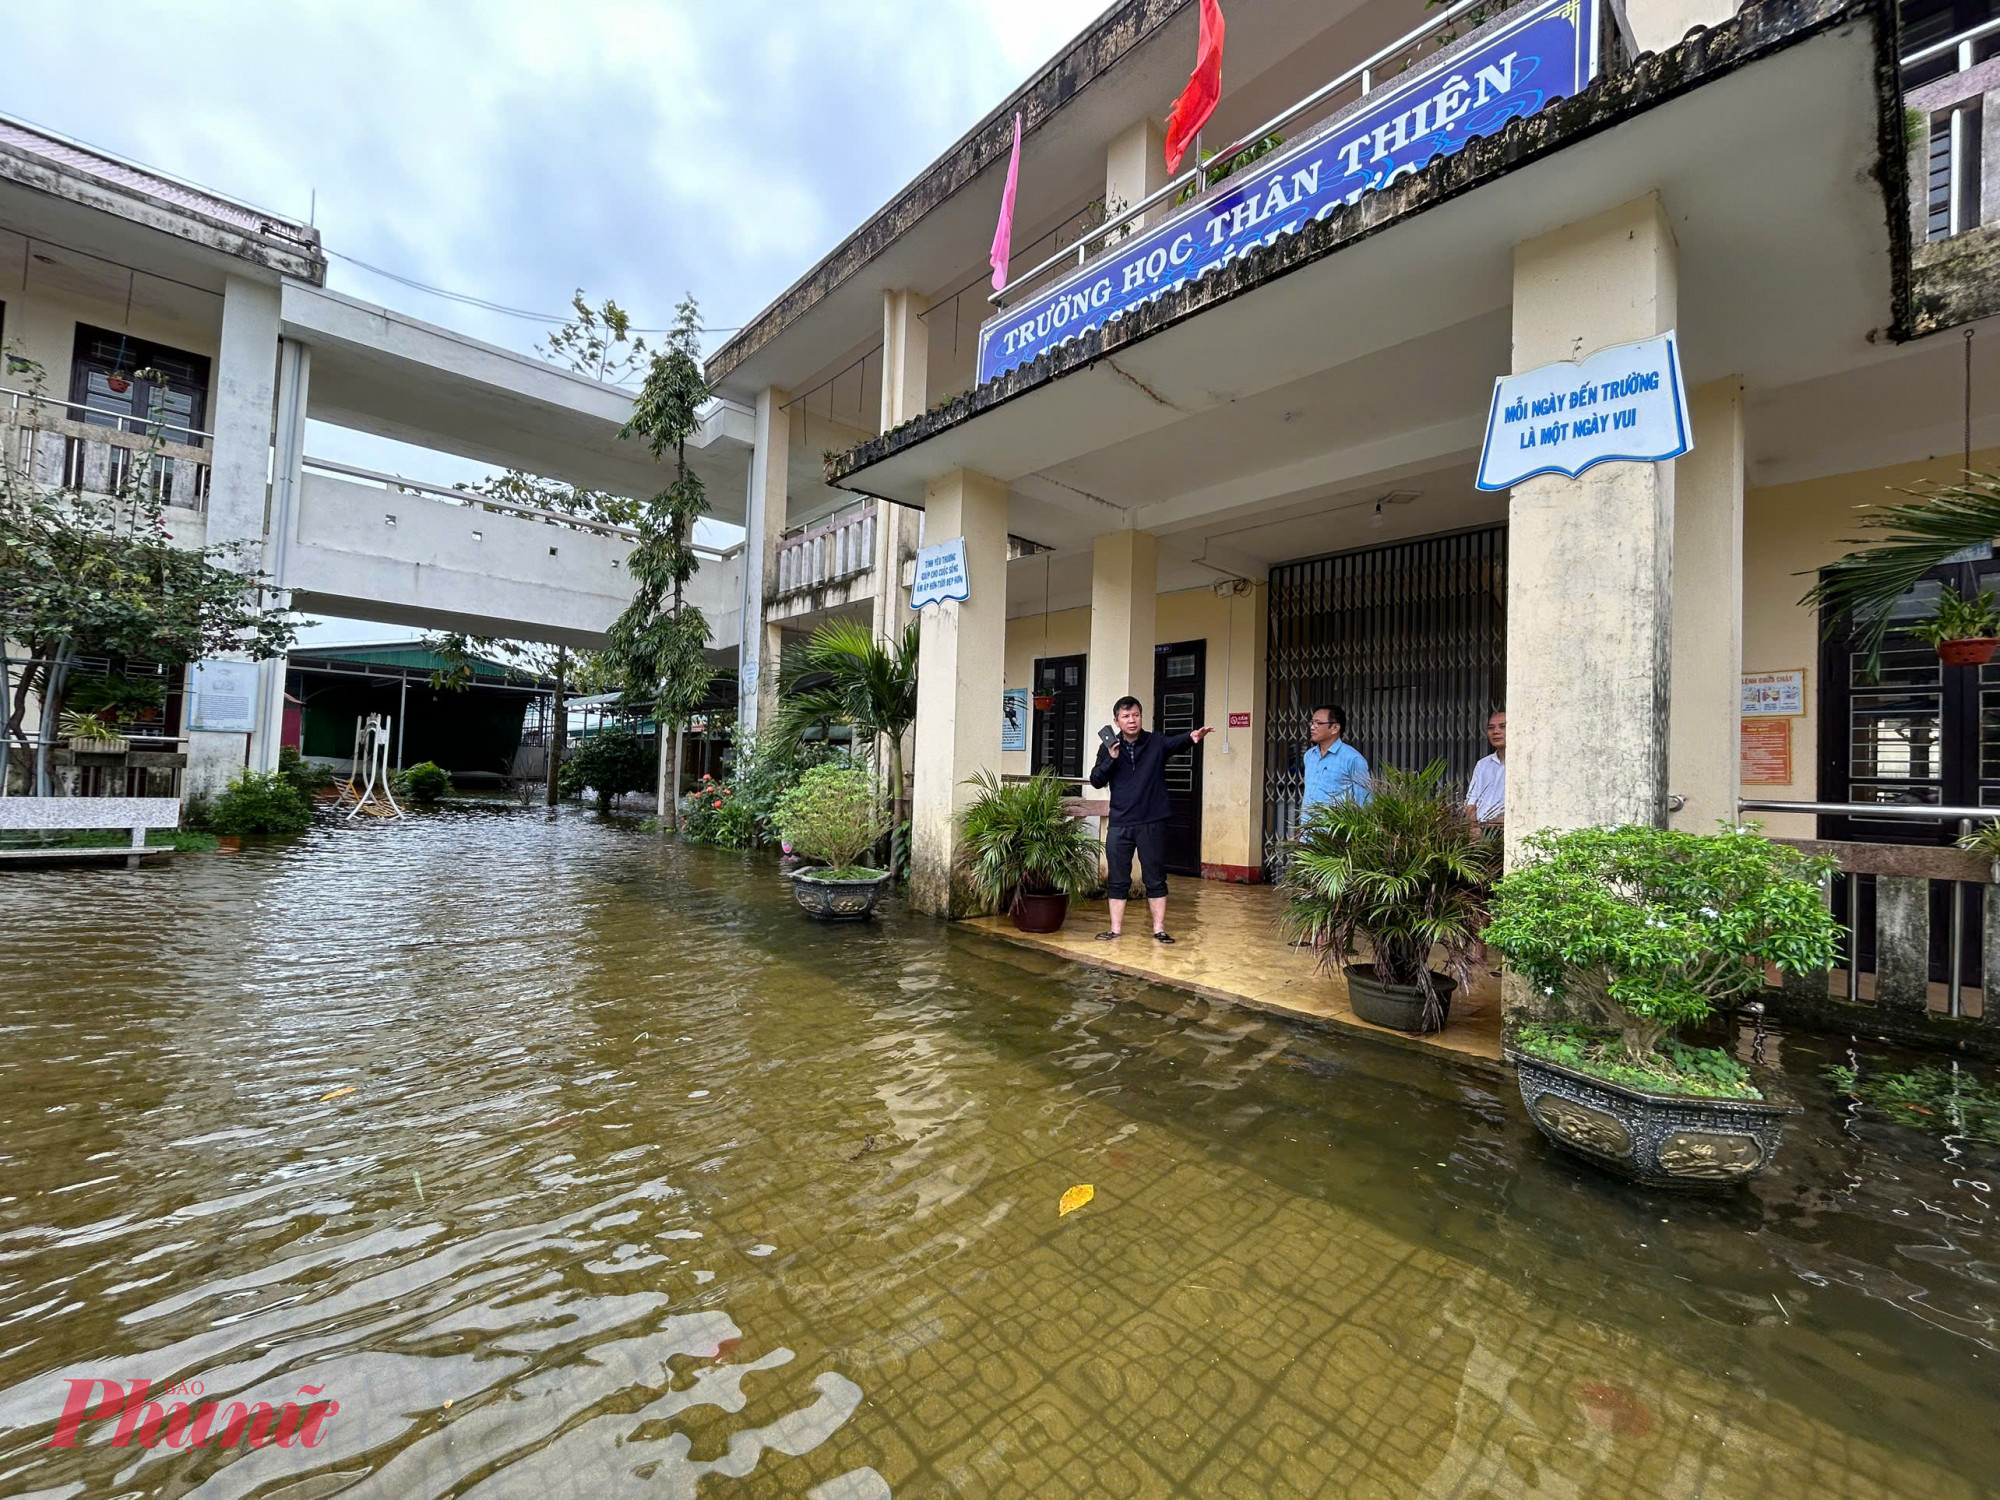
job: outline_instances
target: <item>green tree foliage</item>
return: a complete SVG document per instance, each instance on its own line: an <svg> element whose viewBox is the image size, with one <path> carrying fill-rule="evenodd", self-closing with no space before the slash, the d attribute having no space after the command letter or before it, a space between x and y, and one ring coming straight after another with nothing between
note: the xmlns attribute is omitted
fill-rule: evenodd
<svg viewBox="0 0 2000 1500"><path fill-rule="evenodd" d="M26 745L25 710L29 697L39 695L43 708L42 743L51 737L65 693L70 664L80 655L127 658L176 667L201 657L240 653L258 660L280 655L291 645L298 623L265 593L249 544L178 547L167 526L162 497L153 483L154 453L144 450L125 466L126 482L111 496L43 487L17 463L0 464L0 641L22 644L30 654L25 671L13 672L14 700L5 706L8 737ZM37 791L47 792L45 755L37 753ZM30 385L40 386L39 370L31 366Z"/></svg>
<svg viewBox="0 0 2000 1500"><path fill-rule="evenodd" d="M869 753L885 751L887 789L895 824L900 828L903 779L902 741L916 717L920 626L912 620L892 648L877 639L867 627L845 619L821 626L786 664L777 721L780 734L797 744L810 730L830 724L851 725ZM901 873L904 853L899 847L891 852L892 869Z"/></svg>
<svg viewBox="0 0 2000 1500"><path fill-rule="evenodd" d="M452 781L450 773L431 761L424 761L411 766L396 776L393 789L420 805L433 805L451 791Z"/></svg>
<svg viewBox="0 0 2000 1500"><path fill-rule="evenodd" d="M304 794L281 772L259 773L245 770L214 800L206 812L205 829L216 834L292 834L304 831L312 822L312 807Z"/></svg>
<svg viewBox="0 0 2000 1500"><path fill-rule="evenodd" d="M1419 773L1387 768L1372 782L1368 800L1316 804L1304 818L1282 882L1287 902L1280 926L1288 940L1311 944L1322 966L1332 961L1344 968L1356 937L1367 940L1376 977L1384 983L1416 987L1425 997L1425 1029L1442 1025L1442 1008L1430 975L1433 955L1460 987L1469 985L1490 884L1499 869L1498 841L1475 834L1464 812L1465 801L1440 760Z"/></svg>
<svg viewBox="0 0 2000 1500"><path fill-rule="evenodd" d="M883 837L888 825L865 768L851 763L828 763L807 771L796 785L778 797L773 818L780 835L801 855L824 863L832 875L881 873L857 869L856 863L863 852Z"/></svg>
<svg viewBox="0 0 2000 1500"><path fill-rule="evenodd" d="M322 763L305 760L297 749L286 745L279 751L278 772L310 801L321 790L332 785L334 778L333 768Z"/></svg>
<svg viewBox="0 0 2000 1500"><path fill-rule="evenodd" d="M1497 884L1486 940L1551 1000L1579 1007L1586 1016L1618 1031L1628 1062L1642 1064L1674 1027L1706 1019L1716 1003L1761 989L1767 963L1798 974L1832 967L1841 929L1826 907L1821 886L1835 868L1830 860L1810 858L1745 828L1708 835L1635 826L1537 833L1527 840L1528 862Z"/></svg>
<svg viewBox="0 0 2000 1500"><path fill-rule="evenodd" d="M635 729L625 725L610 725L572 744L572 751L561 772L565 792L573 796L585 788L597 791L601 810L608 810L614 799L652 786L652 759Z"/></svg>
<svg viewBox="0 0 2000 1500"><path fill-rule="evenodd" d="M668 487L649 499L639 519L640 540L625 563L635 597L609 631L608 654L620 680L627 705L651 702L663 737L680 732L706 696L713 674L706 655L710 627L699 609L685 601L685 588L700 564L691 544L694 524L708 509L703 483L686 462L685 444L699 427L701 407L709 397L700 361L698 308L692 297L682 300L664 348L656 353L623 435L645 441L656 460L672 459L675 475ZM675 816L671 801L661 812L671 822Z"/></svg>

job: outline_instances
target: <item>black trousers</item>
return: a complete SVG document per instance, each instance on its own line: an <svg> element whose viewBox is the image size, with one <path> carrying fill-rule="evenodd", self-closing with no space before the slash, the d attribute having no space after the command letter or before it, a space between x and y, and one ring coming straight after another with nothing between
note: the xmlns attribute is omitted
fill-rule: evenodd
<svg viewBox="0 0 2000 1500"><path fill-rule="evenodd" d="M1164 868L1165 821L1161 820L1135 824L1111 824L1106 842L1108 871L1106 892L1111 899L1128 900L1131 894L1131 861L1136 850L1140 866L1145 897L1162 898L1169 894Z"/></svg>

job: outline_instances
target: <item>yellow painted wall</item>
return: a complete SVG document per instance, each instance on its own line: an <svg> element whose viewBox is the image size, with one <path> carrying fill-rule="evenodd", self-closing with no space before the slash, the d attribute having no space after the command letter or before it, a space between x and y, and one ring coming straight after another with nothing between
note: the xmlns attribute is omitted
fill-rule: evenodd
<svg viewBox="0 0 2000 1500"><path fill-rule="evenodd" d="M1818 800L1818 724L1820 680L1817 616L1796 603L1812 582L1813 572L1848 550L1842 539L1856 537L1855 508L1898 501L1897 491L1927 480L1953 480L1961 471L1963 456L1952 457L1747 491L1745 498L1743 664L1745 672L1807 669L1807 716L1793 721L1792 782L1783 786L1745 786L1741 794L1750 798ZM1805 816L1771 815L1762 819L1768 832L1780 836L1813 837L1815 822ZM2000 468L2000 449L1973 454L1974 469L1988 473ZM1827 788L1829 800L1845 800L1839 788Z"/></svg>
<svg viewBox="0 0 2000 1500"><path fill-rule="evenodd" d="M1241 596L1219 596L1207 588L1160 594L1157 604L1156 643L1207 641L1206 718L1218 731L1205 745L1202 850L1203 864L1246 868L1262 864L1263 786L1262 763L1267 607L1265 588L1260 584ZM1032 690L1034 661L1041 658L1088 653L1091 612L1076 609L1014 618L1008 624L1004 685ZM1086 724L1093 743L1097 726L1110 721L1110 701L1098 702L1086 676ZM1002 752L1001 774L1028 774L1029 752ZM1231 711L1252 716L1249 728L1228 729Z"/></svg>

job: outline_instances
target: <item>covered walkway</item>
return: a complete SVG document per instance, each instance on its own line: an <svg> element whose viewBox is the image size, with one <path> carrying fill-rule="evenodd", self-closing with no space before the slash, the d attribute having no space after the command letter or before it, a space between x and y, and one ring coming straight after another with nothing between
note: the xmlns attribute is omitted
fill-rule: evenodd
<svg viewBox="0 0 2000 1500"><path fill-rule="evenodd" d="M1132 903L1125 936L1114 943L1094 940L1109 924L1103 900L1076 902L1062 931L1045 936L1020 933L1005 915L982 917L958 924L969 930L1217 1000L1288 1017L1326 1029L1351 1028L1392 1043L1444 1053L1464 1062L1498 1069L1501 1058L1500 980L1485 975L1469 994L1454 997L1448 1024L1440 1034L1424 1038L1372 1025L1356 1016L1348 1004L1346 983L1335 971L1314 975L1311 954L1285 945L1276 928L1283 897L1275 886L1184 880L1173 883L1168 926L1178 942L1171 946L1158 945L1146 934L1143 902Z"/></svg>

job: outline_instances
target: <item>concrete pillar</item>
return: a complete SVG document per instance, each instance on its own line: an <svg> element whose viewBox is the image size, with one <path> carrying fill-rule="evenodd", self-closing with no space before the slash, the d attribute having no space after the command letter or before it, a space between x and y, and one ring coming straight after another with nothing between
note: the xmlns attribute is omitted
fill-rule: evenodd
<svg viewBox="0 0 2000 1500"><path fill-rule="evenodd" d="M1522 839L1538 830L1635 823L1664 826L1668 767L1674 501L1674 465L1610 462L1573 479L1543 475L1513 488L1510 501L1507 684L1510 742L1506 835L1510 865L1518 858ZM1675 245L1656 193L1516 247L1512 368L1517 373L1658 334L1676 322L1677 272Z"/></svg>
<svg viewBox="0 0 2000 1500"><path fill-rule="evenodd" d="M1164 153L1164 130L1160 120L1149 117L1134 122L1114 139L1107 150L1105 200L1107 216L1114 215L1143 201L1167 183ZM1146 221L1160 216L1160 209L1154 209L1124 232L1136 232Z"/></svg>
<svg viewBox="0 0 2000 1500"><path fill-rule="evenodd" d="M1151 533L1129 530L1101 534L1094 539L1091 605L1087 721L1093 725L1109 723L1113 702L1129 693L1146 705L1146 724L1152 728L1157 596L1157 540Z"/></svg>
<svg viewBox="0 0 2000 1500"><path fill-rule="evenodd" d="M310 348L292 340L281 341L277 385L276 429L274 434L270 523L264 546L263 567L274 590L282 593L289 588L289 556L297 534L302 478L310 371ZM256 770L275 770L281 746L287 662L283 657L260 663L257 728L252 735L248 762Z"/></svg>
<svg viewBox="0 0 2000 1500"><path fill-rule="evenodd" d="M1740 769L1740 685L1742 666L1742 549L1744 486L1743 385L1731 377L1690 392L1693 450L1674 462L1673 595L1669 791L1686 799L1681 810L1671 816L1672 826L1696 832L1714 832L1720 820L1735 821Z"/></svg>
<svg viewBox="0 0 2000 1500"><path fill-rule="evenodd" d="M247 571L265 567L266 521L270 491L273 419L280 338L280 287L234 275L226 277L217 358L217 393L213 422L214 441L206 531L208 544L241 544L239 565ZM252 734L189 730L187 787L191 791L217 791L253 760Z"/></svg>
<svg viewBox="0 0 2000 1500"><path fill-rule="evenodd" d="M884 366L879 430L885 433L927 410L928 326L922 315L924 299L910 289L884 292ZM873 628L878 639L893 640L905 627L908 593L901 585L902 560L916 551L919 511L879 501L874 546Z"/></svg>
<svg viewBox="0 0 2000 1500"><path fill-rule="evenodd" d="M917 909L947 917L962 914L965 904L955 891L950 869L958 841L958 815L974 794L964 783L981 771L999 771L1006 620L1007 487L1005 483L962 469L931 483L926 494L926 543L931 546L961 536L965 539L969 598L927 605L922 613L913 809L911 898Z"/></svg>
<svg viewBox="0 0 2000 1500"><path fill-rule="evenodd" d="M742 635L739 650L739 730L747 740L770 717L776 705L781 635L778 626L765 623L765 600L776 575L776 549L787 520L789 429L786 392L772 386L759 392L756 400L753 451L749 473L743 575Z"/></svg>
<svg viewBox="0 0 2000 1500"><path fill-rule="evenodd" d="M1738 8L1736 0L1614 0L1613 11L1627 42L1635 53L1664 51L1680 43L1693 30L1718 26L1732 19Z"/></svg>

